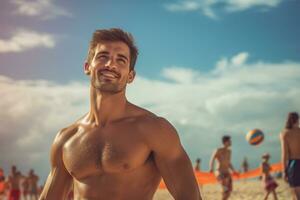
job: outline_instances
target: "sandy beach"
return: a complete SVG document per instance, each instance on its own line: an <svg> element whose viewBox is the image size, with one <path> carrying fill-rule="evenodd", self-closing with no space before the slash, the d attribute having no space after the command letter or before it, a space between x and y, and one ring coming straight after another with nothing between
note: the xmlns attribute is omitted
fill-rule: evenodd
<svg viewBox="0 0 300 200"><path fill-rule="evenodd" d="M232 194L230 200L263 200L265 193L262 186L260 181L258 180L242 180L240 181L235 181L233 184L234 189ZM202 187L202 192L204 199L211 200L220 200L221 198L221 189L219 185L217 184L212 184L210 185L206 185ZM281 180L276 180L279 185L279 186L276 190L278 196L278 200L288 200L292 199L290 193L288 185L283 181ZM154 200L169 200L173 199L167 190L158 190L154 196ZM270 193L270 195L268 199L272 200L273 198Z"/></svg>

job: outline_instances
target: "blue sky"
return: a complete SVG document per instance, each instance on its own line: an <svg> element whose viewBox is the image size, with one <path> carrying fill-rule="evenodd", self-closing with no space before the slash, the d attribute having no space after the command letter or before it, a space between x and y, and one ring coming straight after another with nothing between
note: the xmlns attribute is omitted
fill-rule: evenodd
<svg viewBox="0 0 300 200"><path fill-rule="evenodd" d="M205 71L210 70L219 58L225 56L229 57L245 50L251 54L250 60L263 60L271 62L279 62L285 60L299 60L299 43L300 27L298 23L300 18L299 14L300 2L295 0L281 1L274 7L263 5L253 6L241 11L226 11L221 3L214 5L216 19L206 16L201 10L183 11L169 11L167 6L186 1L169 1L165 0L153 1L93 1L89 3L81 1L64 2L50 1L54 5L63 10L67 14L43 13L36 16L30 16L23 14L18 14L16 10L18 6L11 0L6 2L1 2L1 12L0 17L2 29L0 36L2 40L8 40L20 29L24 29L51 35L55 43L53 48L38 47L17 53L1 53L0 57L2 65L0 73L17 79L45 79L59 81L65 81L83 79L82 72L82 64L85 58L90 38L93 31L98 28L120 27L132 33L135 37L140 49L140 55L137 65L138 73L151 78L159 78L159 72L162 68L174 65L184 66ZM50 19L47 15L53 15Z"/></svg>
<svg viewBox="0 0 300 200"><path fill-rule="evenodd" d="M247 155L255 167L258 163L260 153L269 152L273 155L272 161L279 162L279 150L278 134L282 128L287 112L299 109L300 94L298 90L300 69L300 25L300 2L296 0L201 0L109 1L66 1L44 0L10 0L0 2L0 93L2 97L0 120L1 147L0 165L6 169L15 162L25 171L32 167L44 178L49 170L48 158L50 145L56 132L82 115L88 108L88 79L83 73L82 68L87 52L89 40L94 30L100 28L120 27L134 34L140 53L136 67L138 75L136 81L128 89L128 98L133 102L169 119L178 130L183 144L193 161L200 156L203 161L203 169L207 168L211 152L220 144L220 137L224 134L230 134L233 138L234 163L237 169L243 157ZM254 128L261 128L266 134L266 141L257 148L249 146L244 139L246 132ZM28 159L22 162L24 155Z"/></svg>

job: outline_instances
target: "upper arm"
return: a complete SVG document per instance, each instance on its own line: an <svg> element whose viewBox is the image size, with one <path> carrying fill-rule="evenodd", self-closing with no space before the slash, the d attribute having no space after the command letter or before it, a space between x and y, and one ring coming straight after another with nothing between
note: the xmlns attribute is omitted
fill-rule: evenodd
<svg viewBox="0 0 300 200"><path fill-rule="evenodd" d="M280 134L280 139L281 143L282 153L286 155L288 152L288 146L286 140L287 134L283 132Z"/></svg>
<svg viewBox="0 0 300 200"><path fill-rule="evenodd" d="M230 165L233 169L232 161L231 160L232 156L232 152L233 151L229 150L229 159Z"/></svg>
<svg viewBox="0 0 300 200"><path fill-rule="evenodd" d="M57 134L51 147L50 160L51 165L51 169L46 182L42 193L40 199L50 199L48 200L55 199L65 199L65 197L69 191L70 187L71 187L72 179L71 175L68 173L64 165L62 155L63 146L66 141L68 138L68 133L66 133L66 130L63 130Z"/></svg>
<svg viewBox="0 0 300 200"><path fill-rule="evenodd" d="M215 150L212 155L211 158L210 162L211 160L211 163L216 159L218 154L218 150Z"/></svg>
<svg viewBox="0 0 300 200"><path fill-rule="evenodd" d="M190 160L184 149L181 144L179 137L174 127L167 121L165 119L159 118L155 124L155 128L149 129L156 132L149 133L148 135L147 141L154 155L155 162L165 182L168 189L173 196L177 199L181 198L190 199L199 199L199 192L196 180L193 172L193 168Z"/></svg>
<svg viewBox="0 0 300 200"><path fill-rule="evenodd" d="M286 165L286 163L288 159L289 154L288 149L287 140L286 142L287 133L283 132L280 135L281 146L282 156L282 161L285 167Z"/></svg>
<svg viewBox="0 0 300 200"><path fill-rule="evenodd" d="M260 166L261 173L264 173L265 171L264 163L261 163Z"/></svg>

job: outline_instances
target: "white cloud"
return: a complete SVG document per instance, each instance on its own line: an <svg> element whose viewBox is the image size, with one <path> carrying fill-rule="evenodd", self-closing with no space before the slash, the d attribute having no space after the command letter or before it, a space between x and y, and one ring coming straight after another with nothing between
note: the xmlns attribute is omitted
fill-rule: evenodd
<svg viewBox="0 0 300 200"><path fill-rule="evenodd" d="M21 15L35 17L39 16L39 19L49 19L61 16L71 17L72 15L71 13L64 9L58 6L53 4L53 0L11 0L12 3L17 6L16 14Z"/></svg>
<svg viewBox="0 0 300 200"><path fill-rule="evenodd" d="M14 80L0 75L0 94L1 98L0 105L1 110L0 115L1 122L0 131L1 138L0 143L0 159L1 167L7 168L12 164L17 164L21 169L26 170L33 167L45 178L49 169L49 150L55 134L62 128L67 126L82 115L88 108L88 85L85 83L75 82L64 85L56 84L48 81L40 80L31 81L29 80Z"/></svg>
<svg viewBox="0 0 300 200"><path fill-rule="evenodd" d="M245 64L249 56L250 55L246 52L242 52L234 56L229 60L227 58L223 58L218 61L216 65L215 69L213 73L219 73L228 70L228 68L232 68L241 66Z"/></svg>
<svg viewBox="0 0 300 200"><path fill-rule="evenodd" d="M213 149L220 145L220 139L223 134L232 134L233 144L233 158L236 168L246 154L254 168L260 160L260 155L265 152L270 152L272 156L272 161L278 161L280 157L280 147L278 139L278 132L282 129L287 112L299 110L300 104L300 92L297 86L300 85L300 63L296 62L271 63L261 62L246 63L248 53L244 52L238 54L232 58L222 58L227 61L225 69L215 74L215 69L209 72L203 73L193 69L174 67L163 69L163 76L171 81L148 79L140 75L128 89L128 99L132 102L148 109L161 116L165 117L173 123L179 132L182 142L192 159L200 156L204 164L203 169L207 168L209 158ZM44 179L49 169L49 152L50 146L57 131L73 122L87 111L89 107L89 88L88 83L76 82L65 84L58 84L47 81L22 81L0 76L0 117L1 121L0 128L0 162L5 168L14 163L24 170L34 166ZM259 128L264 131L266 138L263 144L257 147L251 147L245 140L245 135L247 131L254 128ZM230 67L232 62L240 65L237 67Z"/></svg>
<svg viewBox="0 0 300 200"><path fill-rule="evenodd" d="M172 81L174 81L178 83L182 83L183 84L192 82L195 79L200 75L195 71L190 69L177 67L167 67L169 68L164 68L162 72L163 77Z"/></svg>
<svg viewBox="0 0 300 200"><path fill-rule="evenodd" d="M168 10L176 12L177 11L195 11L201 8L200 4L198 2L192 1L182 1L180 2L171 4L167 4L166 7Z"/></svg>
<svg viewBox="0 0 300 200"><path fill-rule="evenodd" d="M278 6L282 1L283 0L228 0L227 2L226 9L229 11L241 11L254 7L261 7L270 8Z"/></svg>
<svg viewBox="0 0 300 200"><path fill-rule="evenodd" d="M299 75L300 73L300 63L291 62L275 63L260 62L248 63L246 62L249 55L247 52L241 52L231 58L223 58L224 69L216 72L219 66L207 73L202 73L196 70L184 68L176 68L164 69L164 72L169 70L173 73L167 73L168 79L176 82L175 83L156 80L152 80L140 77L135 82L128 90L129 95L132 101L148 108L156 113L164 116L168 119L176 126L180 133L184 145L193 159L199 156L208 161L212 149L219 145L221 136L225 134L230 134L233 136L234 162L236 164L250 151L254 153L247 156L254 165L259 161L259 155L266 151L271 153L273 157L273 161L279 161L280 155L279 153L280 149L278 135L283 126L287 112L293 111L299 109L300 102L296 100L300 98L300 93L297 87L300 83ZM245 135L250 129L259 128L265 132L266 136L266 141L259 147L251 147L245 140Z"/></svg>
<svg viewBox="0 0 300 200"><path fill-rule="evenodd" d="M41 33L29 30L24 30L24 29L16 32L11 38L7 39L0 39L0 53L19 52L25 51L26 50L35 48L39 47L52 48L55 46L55 39L53 35L46 33Z"/></svg>
<svg viewBox="0 0 300 200"><path fill-rule="evenodd" d="M243 53L240 53L234 56L231 60L232 64L236 66L239 66L245 63L247 60L249 56L250 55L246 52L241 52Z"/></svg>
<svg viewBox="0 0 300 200"><path fill-rule="evenodd" d="M224 11L228 13L233 12L238 12L253 8L267 8L265 9L273 8L279 5L284 0L178 0L177 2L173 2L171 3L165 4L165 8L170 11L173 12L187 12L198 11L202 13L204 15L210 18L214 19L218 19L218 14L216 14L220 11Z"/></svg>

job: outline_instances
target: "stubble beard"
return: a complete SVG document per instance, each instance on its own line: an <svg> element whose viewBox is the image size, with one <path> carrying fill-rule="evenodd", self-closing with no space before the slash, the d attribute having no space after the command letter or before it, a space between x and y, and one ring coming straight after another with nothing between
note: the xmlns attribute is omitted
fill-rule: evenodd
<svg viewBox="0 0 300 200"><path fill-rule="evenodd" d="M122 92L126 87L126 83L123 87L122 85L118 83L106 82L104 83L99 80L100 79L94 78L91 81L92 87L101 92L111 94L116 94Z"/></svg>

